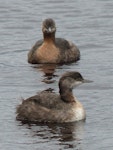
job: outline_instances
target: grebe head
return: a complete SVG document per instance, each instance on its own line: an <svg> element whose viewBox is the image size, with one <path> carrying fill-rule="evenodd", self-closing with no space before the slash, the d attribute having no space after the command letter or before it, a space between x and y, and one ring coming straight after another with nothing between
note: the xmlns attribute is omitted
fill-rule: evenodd
<svg viewBox="0 0 113 150"><path fill-rule="evenodd" d="M66 88L67 86L68 89L72 89L78 85L83 84L81 83L89 82L89 80L85 80L79 72L68 72L66 73L60 78L59 83L59 88Z"/></svg>
<svg viewBox="0 0 113 150"><path fill-rule="evenodd" d="M86 82L90 82L89 80L85 80L79 72L68 72L66 73L60 78L59 83L59 92L62 100L64 100L66 102L74 102L74 98L72 93L72 89L78 85L79 85Z"/></svg>
<svg viewBox="0 0 113 150"><path fill-rule="evenodd" d="M57 32L56 31L55 21L53 19L49 18L47 19L45 19L42 24L42 32L45 34L49 34Z"/></svg>

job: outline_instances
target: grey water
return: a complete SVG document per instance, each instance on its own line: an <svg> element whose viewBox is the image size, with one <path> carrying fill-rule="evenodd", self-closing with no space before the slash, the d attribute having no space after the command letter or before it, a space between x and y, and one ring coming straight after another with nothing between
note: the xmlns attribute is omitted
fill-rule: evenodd
<svg viewBox="0 0 113 150"><path fill-rule="evenodd" d="M113 149L113 1L111 0L76 0L66 1L60 0L31 0L0 0L0 149L3 150L43 150L46 148L50 150L61 150L65 149L84 150L100 150ZM85 122L81 122L70 124L45 124L33 125L23 124L15 119L16 117L16 106L21 103L21 99L34 95L38 92L46 89L51 88L58 92L58 81L62 74L67 71L79 71L85 78L94 81L90 83L81 85L73 91L74 95L78 98L83 105L86 111L87 117ZM52 18L56 21L57 31L56 36L64 38L73 42L79 47L81 54L81 59L76 63L61 66L47 65L42 65L34 66L27 63L27 53L36 41L42 38L41 23L46 18ZM44 82L46 81L52 81L50 82Z"/></svg>

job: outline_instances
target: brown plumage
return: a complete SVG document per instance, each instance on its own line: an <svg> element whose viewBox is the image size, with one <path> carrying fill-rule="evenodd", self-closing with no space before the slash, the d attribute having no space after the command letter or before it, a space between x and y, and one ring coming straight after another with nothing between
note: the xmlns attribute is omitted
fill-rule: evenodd
<svg viewBox="0 0 113 150"><path fill-rule="evenodd" d="M73 43L66 40L62 38L55 38L55 36L56 28L55 23L53 19L46 19L43 21L42 28L43 36L43 40L40 40L36 42L36 43L29 52L28 55L28 62L33 64L44 63L53 63L60 64L72 62L75 62L80 59L80 52L78 48Z"/></svg>
<svg viewBox="0 0 113 150"><path fill-rule="evenodd" d="M83 83L87 80L84 80L80 73L76 72L69 72L67 73L66 73L60 78L59 83L59 93L61 94L57 94L51 91L43 91L34 96L31 97L25 100L23 100L22 104L20 104L17 108L17 120L20 120L24 122L61 122L59 123L66 122L72 122L81 120L85 119L85 111L81 103L73 96L72 89L79 84Z"/></svg>

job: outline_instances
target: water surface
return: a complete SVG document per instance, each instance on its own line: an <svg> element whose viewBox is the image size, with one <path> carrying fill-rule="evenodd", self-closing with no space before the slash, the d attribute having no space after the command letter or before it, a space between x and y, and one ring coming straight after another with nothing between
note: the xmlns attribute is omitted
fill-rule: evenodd
<svg viewBox="0 0 113 150"><path fill-rule="evenodd" d="M83 0L70 0L72 1L65 0L65 2L61 0L56 1L54 0L40 0L36 1L24 0L3 0L5 1L0 0L0 150L32 150L42 150L46 149L55 150L69 149L82 150L94 150L98 149L100 150L113 149L113 116L112 118L113 110L113 102L112 98L113 88L113 69L112 65L113 49L113 0L93 0L92 2L89 0L81 1ZM74 94L83 104L86 110L87 116L86 122L80 122L72 124L52 124L46 125L42 124L36 125L24 125L15 120L16 114L15 115L16 107L21 101L22 97L26 98L35 94L39 91L51 88L58 92L57 84L60 77L65 71L79 71L84 77L93 81L92 83L79 86L78 88L74 90ZM57 31L56 36L65 38L71 40L79 47L81 54L81 60L76 63L61 66L45 65L34 66L27 63L27 53L32 46L37 40L42 38L41 26L42 20L49 17L55 19L57 27ZM48 80L52 82L50 84L43 82ZM47 76L49 70L49 77Z"/></svg>

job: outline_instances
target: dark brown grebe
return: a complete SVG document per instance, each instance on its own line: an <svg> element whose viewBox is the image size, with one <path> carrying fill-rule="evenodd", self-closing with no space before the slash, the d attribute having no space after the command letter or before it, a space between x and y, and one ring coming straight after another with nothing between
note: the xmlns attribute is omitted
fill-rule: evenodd
<svg viewBox="0 0 113 150"><path fill-rule="evenodd" d="M66 63L75 62L80 59L80 52L78 48L73 43L62 38L55 38L55 36L56 28L55 23L53 19L46 19L43 21L42 28L43 36L43 40L40 40L36 42L36 43L29 52L28 55L28 62L33 64L46 63L52 63L61 64Z"/></svg>

